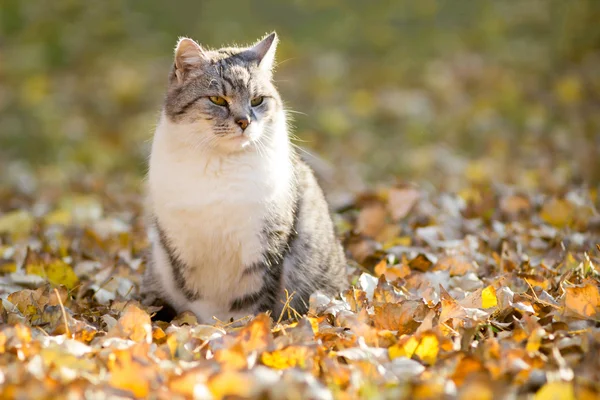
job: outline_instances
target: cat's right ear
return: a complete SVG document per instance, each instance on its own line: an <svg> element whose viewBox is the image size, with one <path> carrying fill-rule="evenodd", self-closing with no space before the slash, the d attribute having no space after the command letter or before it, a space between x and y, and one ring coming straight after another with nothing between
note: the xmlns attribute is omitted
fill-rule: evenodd
<svg viewBox="0 0 600 400"><path fill-rule="evenodd" d="M187 72L207 61L208 59L205 52L200 45L193 40L185 37L179 39L178 43L175 50L175 72L178 82L182 83Z"/></svg>

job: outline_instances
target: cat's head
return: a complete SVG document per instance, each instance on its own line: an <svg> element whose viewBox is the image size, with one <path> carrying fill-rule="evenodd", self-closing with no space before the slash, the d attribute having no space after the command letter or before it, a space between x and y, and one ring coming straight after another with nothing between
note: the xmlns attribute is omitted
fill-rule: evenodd
<svg viewBox="0 0 600 400"><path fill-rule="evenodd" d="M243 48L224 48L216 50L207 50L191 39L187 38L180 39L175 50L175 59L169 78L169 85L165 103L165 114L171 123L186 125L186 133L195 137L187 138L191 143L202 147L213 148L228 152L240 151L260 140L270 140L269 135L277 134L275 126L283 117L283 110L280 97L272 82L272 72L276 47L278 39L274 32L252 46Z"/></svg>

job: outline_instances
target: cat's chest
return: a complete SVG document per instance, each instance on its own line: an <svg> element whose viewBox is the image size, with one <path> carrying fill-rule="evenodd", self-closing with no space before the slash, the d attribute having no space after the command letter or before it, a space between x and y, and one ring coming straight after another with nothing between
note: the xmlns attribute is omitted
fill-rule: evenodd
<svg viewBox="0 0 600 400"><path fill-rule="evenodd" d="M151 172L150 180L152 195L153 208L159 222L184 260L196 267L204 269L226 268L238 270L244 266L259 261L263 252L262 232L268 220L269 211L277 201L277 197L282 193L282 183L275 182L263 166L248 164L212 166L208 170L200 162L185 166L172 166L180 171L176 175L162 166Z"/></svg>

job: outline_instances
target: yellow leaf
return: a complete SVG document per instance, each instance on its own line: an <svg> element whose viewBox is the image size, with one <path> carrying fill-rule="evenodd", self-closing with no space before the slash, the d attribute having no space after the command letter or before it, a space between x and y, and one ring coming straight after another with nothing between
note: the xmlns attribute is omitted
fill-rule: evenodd
<svg viewBox="0 0 600 400"><path fill-rule="evenodd" d="M48 281L55 285L64 285L68 289L72 289L78 284L79 280L77 276L70 265L60 260L55 260L57 261L52 262L45 267L45 271Z"/></svg>
<svg viewBox="0 0 600 400"><path fill-rule="evenodd" d="M215 399L220 399L226 397L226 396L234 398L246 398L251 394L252 382L247 376L239 372L227 370L226 371L219 373L210 379L208 385L210 391L213 395Z"/></svg>
<svg viewBox="0 0 600 400"><path fill-rule="evenodd" d="M535 395L535 400L575 400L575 397L573 387L571 383L563 382L549 382L542 387Z"/></svg>
<svg viewBox="0 0 600 400"><path fill-rule="evenodd" d="M45 278L46 276L44 265L40 263L33 263L25 265L25 269L26 273L30 275L36 275L41 276Z"/></svg>
<svg viewBox="0 0 600 400"><path fill-rule="evenodd" d="M371 114L377 103L373 98L373 94L371 92L364 90L358 90L351 94L350 102L353 112L361 116L365 116Z"/></svg>
<svg viewBox="0 0 600 400"><path fill-rule="evenodd" d="M304 346L289 346L283 349L268 353L268 352L263 353L260 360L267 366L277 369L285 369L298 366L304 368L306 364L306 361L309 356L309 349Z"/></svg>
<svg viewBox="0 0 600 400"><path fill-rule="evenodd" d="M21 96L24 102L30 105L35 105L40 103L48 94L50 86L48 76L43 74L33 74L26 79L21 87Z"/></svg>
<svg viewBox="0 0 600 400"><path fill-rule="evenodd" d="M600 304L600 294L597 283L588 279L580 286L570 286L565 288L566 293L565 300L565 304L568 309L582 316L589 317L595 317L598 313L598 308Z"/></svg>
<svg viewBox="0 0 600 400"><path fill-rule="evenodd" d="M24 210L16 210L0 215L0 233L7 232L15 236L19 237L25 235L29 233L33 226L34 222L33 216L28 212Z"/></svg>
<svg viewBox="0 0 600 400"><path fill-rule="evenodd" d="M559 228L563 228L571 223L573 214L573 205L569 202L563 199L558 199L554 198L544 204L540 212L540 216L545 222Z"/></svg>
<svg viewBox="0 0 600 400"><path fill-rule="evenodd" d="M166 337L166 334L162 328L158 327L154 327L152 331L152 337L154 341L158 341L159 342L163 341Z"/></svg>
<svg viewBox="0 0 600 400"><path fill-rule="evenodd" d="M214 359L220 364L223 369L230 369L234 370L245 369L248 365L246 357L243 350L243 346L238 342L229 348L216 350L214 355Z"/></svg>
<svg viewBox="0 0 600 400"><path fill-rule="evenodd" d="M497 300L495 288L491 286L487 286L482 292L482 308L486 309L489 308L496 307L497 305Z"/></svg>
<svg viewBox="0 0 600 400"><path fill-rule="evenodd" d="M17 268L16 263L8 261L4 262L3 263L1 259L0 262L0 274L15 273Z"/></svg>
<svg viewBox="0 0 600 400"><path fill-rule="evenodd" d="M559 80L556 84L554 90L556 97L564 104L573 104L577 103L581 100L582 94L582 87L581 80L576 76L570 75L572 76L566 76Z"/></svg>
<svg viewBox="0 0 600 400"><path fill-rule="evenodd" d="M536 328L531 334L528 339L526 347L527 352L532 353L534 353L538 351L541 345L542 338L543 339L546 335L546 331L542 328Z"/></svg>
<svg viewBox="0 0 600 400"><path fill-rule="evenodd" d="M404 357L411 358L415 352L415 351L419 345L419 341L413 336L410 336L408 339L399 341L399 342L388 348L388 354L391 360L400 357Z"/></svg>
<svg viewBox="0 0 600 400"><path fill-rule="evenodd" d="M398 236L400 237L395 237L388 240L383 244L383 250L387 250L393 247L398 246L410 246L412 242L412 240L410 236Z"/></svg>
<svg viewBox="0 0 600 400"><path fill-rule="evenodd" d="M435 363L439 350L439 342L437 337L432 331L423 335L418 346L415 351L415 354L423 361L431 365Z"/></svg>
<svg viewBox="0 0 600 400"><path fill-rule="evenodd" d="M53 211L44 216L44 222L48 225L69 225L72 221L72 216L70 212L66 210L62 209L57 210Z"/></svg>
<svg viewBox="0 0 600 400"><path fill-rule="evenodd" d="M129 348L125 350L116 350L109 356L110 386L131 392L136 398L145 398L149 395L150 389L150 379L151 371L149 366L145 366L134 360Z"/></svg>
<svg viewBox="0 0 600 400"><path fill-rule="evenodd" d="M541 276L538 280L536 277L525 277L525 276L522 278L526 281L533 287L537 286L545 290L546 290L550 287L551 281L546 279L543 279Z"/></svg>
<svg viewBox="0 0 600 400"><path fill-rule="evenodd" d="M319 331L319 321L317 318L311 317L307 317L307 318L311 325L313 332L313 333L317 334Z"/></svg>

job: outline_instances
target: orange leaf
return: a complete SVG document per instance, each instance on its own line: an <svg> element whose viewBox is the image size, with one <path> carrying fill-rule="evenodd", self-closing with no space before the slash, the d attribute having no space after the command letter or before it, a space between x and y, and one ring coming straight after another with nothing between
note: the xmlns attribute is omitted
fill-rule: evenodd
<svg viewBox="0 0 600 400"><path fill-rule="evenodd" d="M136 342L141 342L152 343L152 329L150 316L144 311L133 304L129 304L125 309L115 326L109 331L109 336L113 336L130 339Z"/></svg>
<svg viewBox="0 0 600 400"><path fill-rule="evenodd" d="M588 280L584 281L584 284L579 286L569 286L565 288L566 293L565 300L565 306L570 310L582 316L593 318L597 316L599 311L598 308L600 304L600 294L597 283L589 278Z"/></svg>

